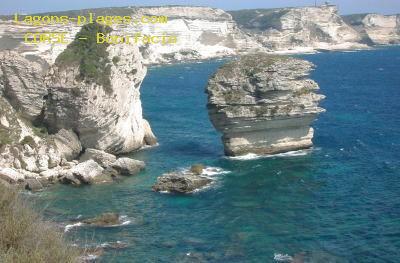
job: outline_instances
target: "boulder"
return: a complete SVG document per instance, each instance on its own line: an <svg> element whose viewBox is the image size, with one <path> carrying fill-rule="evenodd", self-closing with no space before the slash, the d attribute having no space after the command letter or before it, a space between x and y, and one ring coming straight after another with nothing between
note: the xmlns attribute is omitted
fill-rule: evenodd
<svg viewBox="0 0 400 263"><path fill-rule="evenodd" d="M145 168L145 164L144 162L128 158L122 157L124 158L119 158L110 166L113 168L117 171L122 175L134 175L138 173Z"/></svg>
<svg viewBox="0 0 400 263"><path fill-rule="evenodd" d="M65 183L69 182L73 184L90 184L95 183L102 175L104 169L96 162L92 160L89 160L84 162L80 163L71 169L70 172L66 174L65 179L61 180Z"/></svg>
<svg viewBox="0 0 400 263"><path fill-rule="evenodd" d="M167 173L157 178L157 183L151 188L155 191L160 192L185 193L190 193L198 189L202 188L206 186L212 182L212 180L203 176L194 173L189 171L190 172L179 172Z"/></svg>
<svg viewBox="0 0 400 263"><path fill-rule="evenodd" d="M0 168L0 179L1 179L9 183L13 184L21 182L23 182L25 178L23 174L19 173L19 172L12 168Z"/></svg>
<svg viewBox="0 0 400 263"><path fill-rule="evenodd" d="M63 158L64 158L69 161L70 161L77 158L81 152L82 150L82 146L80 141L76 133L71 130L64 129L60 129L55 135L51 135L47 141L52 142L56 149L60 158ZM61 159L59 159L59 164L61 161Z"/></svg>
<svg viewBox="0 0 400 263"><path fill-rule="evenodd" d="M80 157L80 161L86 161L91 159L95 161L99 164L104 168L108 167L112 164L117 160L116 156L105 152L100 150L88 148L88 149L85 150L84 154Z"/></svg>
<svg viewBox="0 0 400 263"><path fill-rule="evenodd" d="M204 165L200 164L195 164L191 166L190 171L191 172L197 175L201 175L202 174L204 169L205 169Z"/></svg>
<svg viewBox="0 0 400 263"><path fill-rule="evenodd" d="M26 179L25 184L25 189L29 190L33 192L42 191L44 187L43 186L41 182L37 179Z"/></svg>

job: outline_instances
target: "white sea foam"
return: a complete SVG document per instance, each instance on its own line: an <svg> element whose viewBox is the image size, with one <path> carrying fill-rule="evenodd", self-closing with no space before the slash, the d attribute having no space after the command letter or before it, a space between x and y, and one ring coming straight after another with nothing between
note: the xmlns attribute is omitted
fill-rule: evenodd
<svg viewBox="0 0 400 263"><path fill-rule="evenodd" d="M280 262L291 262L293 261L293 257L287 254L284 254L274 253L274 260Z"/></svg>
<svg viewBox="0 0 400 263"><path fill-rule="evenodd" d="M121 241L117 241L115 242L105 242L101 244L100 243L100 247L105 248L109 248L114 246L115 245L125 246L128 244L126 243Z"/></svg>
<svg viewBox="0 0 400 263"><path fill-rule="evenodd" d="M264 158L267 156L258 155L253 153L249 153L244 155L239 156L229 157L227 158L234 160L250 160L259 159L264 157Z"/></svg>
<svg viewBox="0 0 400 263"><path fill-rule="evenodd" d="M64 229L64 232L68 232L69 231L73 228L75 228L83 225L83 223L81 222L76 222L78 223L70 224L66 225Z"/></svg>
<svg viewBox="0 0 400 263"><path fill-rule="evenodd" d="M81 257L81 258L83 261L84 262L96 262L96 260L98 257L98 256L93 254L90 254L86 255Z"/></svg>
<svg viewBox="0 0 400 263"><path fill-rule="evenodd" d="M119 219L121 223L118 225L122 225L121 226L130 224L133 222L128 218L129 217L125 215L121 215ZM116 226L118 226L117 224Z"/></svg>
<svg viewBox="0 0 400 263"><path fill-rule="evenodd" d="M303 156L308 154L313 150L309 149L305 149L307 150L288 151L290 152L276 154L268 155L260 155L252 153L240 156L228 157L229 159L236 160L244 161L247 160L253 160L266 158L283 157L288 157Z"/></svg>
<svg viewBox="0 0 400 263"><path fill-rule="evenodd" d="M160 146L159 145L159 143L157 143L153 145L143 145L140 149L142 150L152 148Z"/></svg>
<svg viewBox="0 0 400 263"><path fill-rule="evenodd" d="M230 171L223 170L222 168L216 167L205 167L207 168L203 169L201 176L212 177L218 175L230 173Z"/></svg>
<svg viewBox="0 0 400 263"><path fill-rule="evenodd" d="M120 223L119 224L106 226L104 227L116 227L121 226L128 225L132 223L132 220L128 218L129 217L125 215L121 215L119 218ZM69 231L73 228L79 227L81 226L88 225L82 222L76 222L78 223L70 224L66 225L64 229L64 232L68 232Z"/></svg>

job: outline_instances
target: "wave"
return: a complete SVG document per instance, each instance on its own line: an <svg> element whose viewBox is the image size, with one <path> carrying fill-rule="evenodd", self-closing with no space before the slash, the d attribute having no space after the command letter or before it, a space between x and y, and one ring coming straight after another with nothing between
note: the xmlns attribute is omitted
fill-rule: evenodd
<svg viewBox="0 0 400 263"><path fill-rule="evenodd" d="M196 193L201 192L207 189L215 187L217 182L218 182L218 176L221 175L231 173L231 172L218 167L213 167L209 166L204 168L202 172L199 176L203 177L204 178L210 179L211 181L210 183L198 189L196 189L187 193ZM190 171L190 166L188 169L187 167L179 170L183 173L191 172ZM168 191L160 191L160 193L165 194L170 194L170 192Z"/></svg>
<svg viewBox="0 0 400 263"><path fill-rule="evenodd" d="M205 167L207 168L203 169L201 176L212 180L211 183L193 191L191 192L194 193L201 192L207 190L207 189L216 187L218 180L218 176L220 175L227 174L231 173L231 172L218 167Z"/></svg>
<svg viewBox="0 0 400 263"><path fill-rule="evenodd" d="M280 262L291 262L293 261L293 257L287 254L284 254L274 253L274 260Z"/></svg>
<svg viewBox="0 0 400 263"><path fill-rule="evenodd" d="M128 247L128 243L126 243L121 241L118 241L114 242L105 242L99 245L101 246L98 246L104 249L123 249L127 247Z"/></svg>
<svg viewBox="0 0 400 263"><path fill-rule="evenodd" d="M107 228L108 227L116 227L128 225L132 223L132 221L129 217L125 215L121 215L120 217L119 215L119 224L112 225L100 226L101 227ZM65 233L70 231L71 229L83 226L92 226L90 225L80 221L72 224L68 224L64 227L64 231ZM91 225L93 226L100 227L97 225ZM80 218L81 216L82 215L77 216Z"/></svg>
<svg viewBox="0 0 400 263"><path fill-rule="evenodd" d="M144 149L154 148L159 146L159 143L157 143L153 145L145 145L141 146L140 150L146 150Z"/></svg>
<svg viewBox="0 0 400 263"><path fill-rule="evenodd" d="M216 167L207 167L204 169L203 170L201 175L207 177L212 177L217 175L226 174L230 173L230 171L223 170L222 168Z"/></svg>
<svg viewBox="0 0 400 263"><path fill-rule="evenodd" d="M80 222L72 224L70 224L66 225L64 229L64 232L68 232L69 231L73 228L74 228L84 225L84 223Z"/></svg>
<svg viewBox="0 0 400 263"><path fill-rule="evenodd" d="M289 157L304 156L312 152L314 150L312 149L307 149L305 150L290 151L288 152L275 154L267 155L260 155L252 153L240 156L227 157L228 159L235 160L243 161L248 160L254 160L267 158L282 157Z"/></svg>

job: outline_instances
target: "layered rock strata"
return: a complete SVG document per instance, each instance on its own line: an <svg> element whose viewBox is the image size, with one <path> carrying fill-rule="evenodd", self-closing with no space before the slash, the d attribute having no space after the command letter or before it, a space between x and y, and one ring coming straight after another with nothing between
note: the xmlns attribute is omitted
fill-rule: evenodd
<svg viewBox="0 0 400 263"><path fill-rule="evenodd" d="M272 56L260 53L241 57L238 61L230 62L221 67L209 81L206 90L208 94L208 108L210 119L217 130L223 134L222 138L226 155L233 156L242 155L250 153L261 154L273 154L312 147L313 130L310 126L319 113L325 111L317 105L324 96L315 93L319 88L316 82L308 78L309 72L313 69L313 64L307 61L288 57Z"/></svg>
<svg viewBox="0 0 400 263"><path fill-rule="evenodd" d="M358 32L345 23L339 14L336 6L332 5L323 5L316 7L286 8L270 9L239 10L230 12L235 20L245 32L249 33L271 51L286 52L311 52L319 49L330 50L351 49L364 48L367 46L361 43L362 38Z"/></svg>
<svg viewBox="0 0 400 263"><path fill-rule="evenodd" d="M368 43L377 45L400 44L400 15L391 15L369 14L361 14L357 15L352 15L344 16L344 20L363 36L364 40Z"/></svg>
<svg viewBox="0 0 400 263"><path fill-rule="evenodd" d="M148 124L143 118L139 89L147 70L141 63L141 56L136 46L117 45L108 47L108 59L118 58L118 62L110 64L110 86L105 88L105 84L89 83L85 80L76 80L80 74L80 69L74 65L64 67L56 65L51 67L46 79L49 93L47 101L46 118L49 127L53 130L69 127L77 132L84 148L93 148L116 154L129 152L138 149L147 144L155 144L156 140Z"/></svg>
<svg viewBox="0 0 400 263"><path fill-rule="evenodd" d="M333 5L323 5L314 7L307 7L239 10L226 12L222 10L208 7L172 6L156 7L131 7L68 11L62 12L52 12L52 15L68 15L73 16L91 13L98 15L114 15L129 16L140 20L143 15L150 16L164 16L168 18L166 23L153 24L149 23L135 23L127 25L113 25L114 33L121 36L138 34L159 36L166 35L176 36L178 41L171 45L137 43L145 64L158 64L195 59L204 59L236 55L257 51L266 52L291 53L312 52L323 50L363 49L375 44L398 44L399 15L386 16L375 14L340 16L337 7ZM81 28L75 24L34 26L13 22L13 16L4 17L0 23L0 49L13 49L30 59L39 62L46 67L53 64L57 57L65 49L67 45L49 44L45 43L29 44L24 43L24 34L28 32L67 32L66 41L72 41Z"/></svg>
<svg viewBox="0 0 400 263"><path fill-rule="evenodd" d="M113 25L114 35L132 35L138 34L154 36L176 36L177 40L176 44L165 45L160 43L152 44L146 44L141 41L136 44L140 49L145 64L166 63L185 60L202 59L235 55L242 52L257 49L262 49L262 45L239 29L232 16L223 10L207 7L173 6L166 6L162 7L131 7L88 10L59 12L54 12L50 14L65 15L80 15L92 12L98 15L117 15L130 16L140 21L142 16L163 16L168 17L166 23L153 24L149 23L133 23L126 25ZM25 32L68 32L67 41L73 40L80 28L75 24L33 26L13 23L11 16L5 21L0 21L0 33L3 37L0 41L0 49L4 47L14 49L27 56L34 56L46 64L52 65L58 56L67 46L61 45L43 43L32 45L23 42Z"/></svg>

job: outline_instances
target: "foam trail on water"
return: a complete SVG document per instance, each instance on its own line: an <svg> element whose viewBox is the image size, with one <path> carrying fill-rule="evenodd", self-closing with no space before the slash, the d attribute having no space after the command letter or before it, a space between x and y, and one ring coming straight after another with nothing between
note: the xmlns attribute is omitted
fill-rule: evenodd
<svg viewBox="0 0 400 263"><path fill-rule="evenodd" d="M69 231L73 228L75 228L83 225L83 223L81 222L80 222L73 224L69 224L65 226L64 231L64 232L68 232Z"/></svg>
<svg viewBox="0 0 400 263"><path fill-rule="evenodd" d="M293 257L287 254L283 254L275 253L274 256L274 260L280 262L291 262L293 261Z"/></svg>
<svg viewBox="0 0 400 263"><path fill-rule="evenodd" d="M254 160L267 158L282 157L287 157L304 156L312 152L311 148L306 150L303 150L291 151L284 153L275 154L269 155L260 155L252 153L250 153L241 156L227 157L228 158L232 160L237 160L241 161L250 160Z"/></svg>

